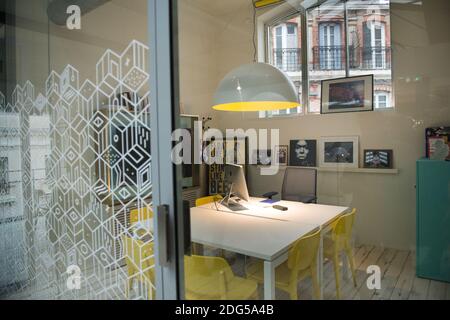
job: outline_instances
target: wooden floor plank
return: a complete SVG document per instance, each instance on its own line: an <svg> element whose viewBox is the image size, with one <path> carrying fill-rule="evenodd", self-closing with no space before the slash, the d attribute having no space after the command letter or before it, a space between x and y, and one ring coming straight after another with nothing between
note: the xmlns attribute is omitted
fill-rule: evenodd
<svg viewBox="0 0 450 320"><path fill-rule="evenodd" d="M413 283L412 289L408 298L410 300L425 300L428 296L428 292L430 285L430 280L428 279L421 278L415 277Z"/></svg>
<svg viewBox="0 0 450 320"><path fill-rule="evenodd" d="M432 280L430 280L430 286L428 292L427 300L443 300L446 298L446 294L447 284L444 282Z"/></svg>
<svg viewBox="0 0 450 320"><path fill-rule="evenodd" d="M389 264L380 265L381 271L382 271L381 286L380 290L374 290L374 295L373 293L372 299L377 300L386 300L390 298L397 282L402 271L405 265L407 259L409 255L409 251L399 251L388 249L394 251L394 257L389 261L384 261Z"/></svg>
<svg viewBox="0 0 450 320"><path fill-rule="evenodd" d="M370 265L377 265L380 258L385 250L384 248L379 247L375 247L371 252L367 258L363 262L357 270L360 272L357 275L357 287L353 294L349 298L354 300L363 299L363 300L370 299L373 294L373 291L368 289L367 286L366 281L369 276L366 271Z"/></svg>
<svg viewBox="0 0 450 320"><path fill-rule="evenodd" d="M393 291L391 295L390 299L395 300L407 300L410 294L414 280L415 276L415 253L410 252L407 258L402 271L396 283Z"/></svg>
<svg viewBox="0 0 450 320"><path fill-rule="evenodd" d="M448 300L450 300L450 283L447 283L446 290L446 295L445 299Z"/></svg>

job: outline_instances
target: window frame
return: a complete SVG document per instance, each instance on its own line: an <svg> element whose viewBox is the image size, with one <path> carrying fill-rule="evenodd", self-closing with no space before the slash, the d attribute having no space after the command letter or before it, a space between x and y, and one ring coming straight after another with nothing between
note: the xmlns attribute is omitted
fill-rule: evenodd
<svg viewBox="0 0 450 320"><path fill-rule="evenodd" d="M272 56L270 52L271 48L271 36L270 29L274 27L278 24L286 23L287 20L298 16L300 20L301 46L301 77L302 81L301 88L301 112L293 114L273 115L269 116L267 112L259 112L259 119L268 119L292 117L310 115L320 115L320 112L314 112L310 111L309 91L309 49L311 37L308 26L308 12L327 2L325 0L319 2L318 5L307 8L301 8L296 9L292 7L285 6L285 9L274 14L274 15L258 24L260 34L262 26L263 38L258 38L264 41L263 46L258 46L259 50L263 50L263 54L258 54L262 61L274 65ZM346 57L345 72L348 77L351 71L348 54L350 48L349 41L349 36L348 23L349 19L347 15L349 10L344 2L344 39L340 39L346 49ZM391 49L390 56L391 91L386 93L387 97L388 107L382 108L373 108L376 112L394 110L395 108L395 94L393 71L393 53ZM389 19L391 10L389 2ZM392 26L388 31L392 34Z"/></svg>

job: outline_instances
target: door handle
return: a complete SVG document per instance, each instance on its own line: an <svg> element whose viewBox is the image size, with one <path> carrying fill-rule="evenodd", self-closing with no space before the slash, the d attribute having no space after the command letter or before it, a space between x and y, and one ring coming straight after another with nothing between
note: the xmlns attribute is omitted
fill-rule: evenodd
<svg viewBox="0 0 450 320"><path fill-rule="evenodd" d="M159 237L158 241L159 245L158 248L158 252L159 264L162 266L167 266L169 262L170 255L169 254L169 242L168 244L169 238L168 232L169 230L168 226L169 206L167 205L159 205L157 208L157 222L158 232L157 236Z"/></svg>
<svg viewBox="0 0 450 320"><path fill-rule="evenodd" d="M189 201L185 200L183 200L183 209L184 239L184 254L190 256L192 252L191 243L191 226L190 209L190 205Z"/></svg>

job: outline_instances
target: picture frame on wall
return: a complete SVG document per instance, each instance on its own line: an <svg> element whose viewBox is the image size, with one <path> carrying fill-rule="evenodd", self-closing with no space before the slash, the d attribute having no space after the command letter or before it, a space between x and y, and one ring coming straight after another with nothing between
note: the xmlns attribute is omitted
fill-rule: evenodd
<svg viewBox="0 0 450 320"><path fill-rule="evenodd" d="M343 136L341 137L324 137L320 138L319 143L319 166L322 167L355 168L359 167L359 136Z"/></svg>
<svg viewBox="0 0 450 320"><path fill-rule="evenodd" d="M288 155L289 157L288 149L288 145L279 145L275 147L275 160L278 161L278 165L287 165L288 163Z"/></svg>
<svg viewBox="0 0 450 320"><path fill-rule="evenodd" d="M364 164L364 168L389 169L393 168L393 150L389 149L366 149L363 154Z"/></svg>
<svg viewBox="0 0 450 320"><path fill-rule="evenodd" d="M362 76L358 76L332 79L322 80L321 83L321 114L352 112L373 111L373 75L364 75Z"/></svg>
<svg viewBox="0 0 450 320"><path fill-rule="evenodd" d="M435 160L445 160L450 161L450 126L445 127L443 126L441 127L432 127L426 128L425 132L426 140L426 157Z"/></svg>
<svg viewBox="0 0 450 320"><path fill-rule="evenodd" d="M317 157L316 153L317 145L317 140L305 139L298 139L296 140L290 140L289 166L293 166L316 167L316 163Z"/></svg>

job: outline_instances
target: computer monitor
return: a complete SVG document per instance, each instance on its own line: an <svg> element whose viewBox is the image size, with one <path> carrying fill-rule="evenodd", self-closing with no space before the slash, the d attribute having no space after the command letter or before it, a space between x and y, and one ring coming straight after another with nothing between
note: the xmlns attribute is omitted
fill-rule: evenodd
<svg viewBox="0 0 450 320"><path fill-rule="evenodd" d="M244 173L243 167L241 165L229 164L225 164L225 183L229 186L229 190L228 199L232 194L245 201L249 201L249 195L245 178Z"/></svg>

